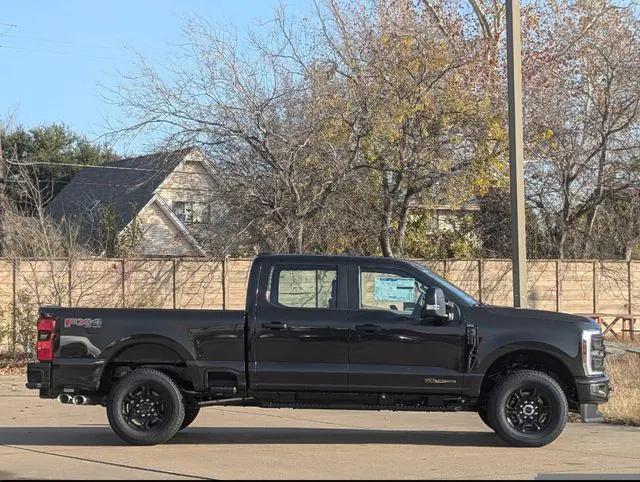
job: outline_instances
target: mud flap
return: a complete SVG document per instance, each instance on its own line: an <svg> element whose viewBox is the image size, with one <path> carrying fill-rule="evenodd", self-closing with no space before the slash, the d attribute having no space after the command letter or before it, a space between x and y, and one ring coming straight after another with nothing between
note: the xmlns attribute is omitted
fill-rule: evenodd
<svg viewBox="0 0 640 482"><path fill-rule="evenodd" d="M581 404L580 407L581 421L584 423L600 423L604 422L604 418L602 414L598 410L598 404Z"/></svg>

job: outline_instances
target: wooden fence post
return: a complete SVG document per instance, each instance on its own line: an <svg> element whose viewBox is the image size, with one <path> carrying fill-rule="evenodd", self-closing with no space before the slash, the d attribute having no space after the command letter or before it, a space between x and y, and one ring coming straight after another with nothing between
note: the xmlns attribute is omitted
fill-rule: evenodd
<svg viewBox="0 0 640 482"><path fill-rule="evenodd" d="M68 268L67 272L68 276L67 282L68 281L67 285L68 293L68 304L70 308L72 305L72 268L73 262L70 260L68 264Z"/></svg>
<svg viewBox="0 0 640 482"><path fill-rule="evenodd" d="M478 297L481 304L483 301L483 287L482 280L483 268L483 264L482 259L478 259Z"/></svg>
<svg viewBox="0 0 640 482"><path fill-rule="evenodd" d="M12 316L11 339L11 351L15 352L16 347L17 327L17 304L16 281L16 274L17 262L15 258L12 261Z"/></svg>
<svg viewBox="0 0 640 482"><path fill-rule="evenodd" d="M555 264L555 273L556 295L556 310L557 312L561 311L561 302L562 290L560 272L560 261L556 259Z"/></svg>
<svg viewBox="0 0 640 482"><path fill-rule="evenodd" d="M126 307L126 303L125 282L125 261L123 257L121 260L121 287L122 307L124 308Z"/></svg>
<svg viewBox="0 0 640 482"><path fill-rule="evenodd" d="M597 262L593 260L592 267L592 279L593 301L593 308L592 313L598 313L598 285L597 266Z"/></svg>
<svg viewBox="0 0 640 482"><path fill-rule="evenodd" d="M627 270L628 292L628 313L631 314L633 313L633 300L632 281L632 277L631 270L632 262L628 260L627 266Z"/></svg>
<svg viewBox="0 0 640 482"><path fill-rule="evenodd" d="M176 259L172 257L172 305L174 310L175 310L177 306L176 301L176 295L177 297L176 290Z"/></svg>
<svg viewBox="0 0 640 482"><path fill-rule="evenodd" d="M222 303L223 309L227 309L227 290L228 286L227 269L227 257L225 256L222 260Z"/></svg>

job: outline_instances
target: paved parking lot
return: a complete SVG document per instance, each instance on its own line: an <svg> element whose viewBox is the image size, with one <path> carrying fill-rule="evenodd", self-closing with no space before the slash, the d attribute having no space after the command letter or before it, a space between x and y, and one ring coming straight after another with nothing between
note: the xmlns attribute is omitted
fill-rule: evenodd
<svg viewBox="0 0 640 482"><path fill-rule="evenodd" d="M640 430L602 425L570 424L558 441L543 449L516 449L507 447L471 413L438 414L273 409L205 408L196 423L165 445L152 447L131 447L122 444L108 426L104 409L100 407L76 407L38 399L34 393L23 388L23 378L0 376L0 479L33 478L108 478L112 479L177 478L532 478L539 474L640 473Z"/></svg>

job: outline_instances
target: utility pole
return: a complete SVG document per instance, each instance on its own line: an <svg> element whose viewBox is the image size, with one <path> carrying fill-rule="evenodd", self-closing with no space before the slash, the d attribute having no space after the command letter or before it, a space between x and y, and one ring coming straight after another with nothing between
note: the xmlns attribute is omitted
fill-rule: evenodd
<svg viewBox="0 0 640 482"><path fill-rule="evenodd" d="M508 90L509 112L509 146L510 168L511 222L512 244L513 298L514 306L526 308L528 304L527 293L526 235L525 224L523 132L522 88L521 69L521 39L520 16L520 0L506 0Z"/></svg>
<svg viewBox="0 0 640 482"><path fill-rule="evenodd" d="M6 184L7 168L2 145L2 137L4 134L4 128L0 120L0 256L4 255L5 227L5 218L6 214L5 210L6 206L6 196L5 198L6 191L5 186Z"/></svg>

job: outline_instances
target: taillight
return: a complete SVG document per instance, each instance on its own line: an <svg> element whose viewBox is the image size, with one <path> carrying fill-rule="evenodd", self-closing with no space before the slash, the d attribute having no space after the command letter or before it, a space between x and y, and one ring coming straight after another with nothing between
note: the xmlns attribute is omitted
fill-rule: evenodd
<svg viewBox="0 0 640 482"><path fill-rule="evenodd" d="M53 360L56 320L52 318L42 317L38 320L37 327L36 355L38 360L42 362L49 362Z"/></svg>

